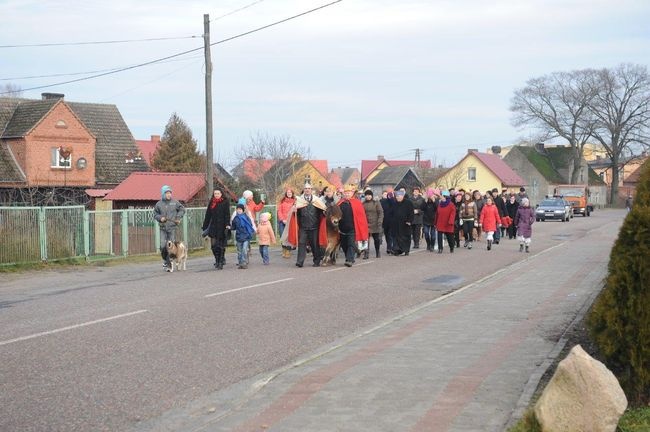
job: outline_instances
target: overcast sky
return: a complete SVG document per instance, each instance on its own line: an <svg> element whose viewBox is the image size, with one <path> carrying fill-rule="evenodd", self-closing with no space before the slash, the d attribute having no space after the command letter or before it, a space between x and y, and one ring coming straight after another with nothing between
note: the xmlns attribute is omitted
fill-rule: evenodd
<svg viewBox="0 0 650 432"><path fill-rule="evenodd" d="M331 166L360 166L360 159L373 159L380 154L392 159L413 159L416 147L422 149L422 157L447 166L458 161L469 147L484 150L493 145L509 145L530 134L511 127L509 105L514 90L523 86L528 79L557 71L615 66L623 62L650 65L650 0L539 0L485 1L346 0L286 23L212 47L213 75L214 159L229 167L235 164L233 150L259 132L287 136L310 148L312 157L329 160ZM234 36L325 4L332 0L224 0L217 2L157 0L68 1L58 0L0 0L0 46L13 45L197 36L193 38L117 44L0 48L0 85L11 83L24 89L85 77L81 75L20 79L29 76L77 73L124 67L202 47L203 14L210 13L212 43ZM169 61L85 81L23 92L23 97L39 99L42 92L63 92L67 101L116 104L136 139L148 139L150 135L161 134L173 111L188 123L202 151L205 147L204 62L201 50ZM249 5L241 11L221 17Z"/></svg>

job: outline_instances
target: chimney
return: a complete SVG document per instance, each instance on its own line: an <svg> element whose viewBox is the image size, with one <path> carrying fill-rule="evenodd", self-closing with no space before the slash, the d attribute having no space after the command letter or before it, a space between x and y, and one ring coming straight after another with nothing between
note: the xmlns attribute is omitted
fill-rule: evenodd
<svg viewBox="0 0 650 432"><path fill-rule="evenodd" d="M535 150L539 152L540 153L544 153L545 151L545 146L544 142L539 142L535 144Z"/></svg>
<svg viewBox="0 0 650 432"><path fill-rule="evenodd" d="M64 99L64 94L58 93L50 93L46 92L41 94L42 98L42 100L51 100Z"/></svg>
<svg viewBox="0 0 650 432"><path fill-rule="evenodd" d="M478 152L478 149L469 149L467 150L468 154L471 154L473 152Z"/></svg>
<svg viewBox="0 0 650 432"><path fill-rule="evenodd" d="M160 135L151 135L151 141L155 143L160 143L161 140Z"/></svg>
<svg viewBox="0 0 650 432"><path fill-rule="evenodd" d="M377 158L377 160L384 160L384 156L382 155L378 155Z"/></svg>

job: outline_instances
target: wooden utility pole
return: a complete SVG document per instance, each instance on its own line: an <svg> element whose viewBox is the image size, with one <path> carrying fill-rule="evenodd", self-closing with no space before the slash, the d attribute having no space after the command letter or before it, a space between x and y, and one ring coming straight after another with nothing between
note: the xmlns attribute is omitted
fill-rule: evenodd
<svg viewBox="0 0 650 432"><path fill-rule="evenodd" d="M207 161L206 178L206 192L208 200L212 196L214 172L213 152L212 107L212 92L211 88L212 72L212 68L210 48L210 25L209 14L204 14L204 44L205 66L205 94L206 116L206 157Z"/></svg>

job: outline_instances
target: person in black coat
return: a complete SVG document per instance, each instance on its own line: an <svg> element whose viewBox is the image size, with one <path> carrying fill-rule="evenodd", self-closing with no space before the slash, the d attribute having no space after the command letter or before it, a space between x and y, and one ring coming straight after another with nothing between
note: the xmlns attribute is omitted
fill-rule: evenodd
<svg viewBox="0 0 650 432"><path fill-rule="evenodd" d="M494 204L497 208L500 218L507 216L507 211L505 205L505 201L499 193L498 188L492 188L491 194L493 198ZM494 234L494 244L499 244L500 239L501 235L500 229L497 229Z"/></svg>
<svg viewBox="0 0 650 432"><path fill-rule="evenodd" d="M384 217L383 218L382 226L384 234L386 241L386 253L390 255L393 253L394 245L394 238L393 234L392 229L394 214L393 215L395 202L393 192L384 191L380 200L380 203L382 207Z"/></svg>
<svg viewBox="0 0 650 432"><path fill-rule="evenodd" d="M227 242L227 230L229 229L230 217L230 203L228 199L223 196L223 192L219 189L213 190L213 196L207 206L202 228L204 236L210 237L211 241L211 249L215 258L215 262L214 267L221 270L225 264L225 253Z"/></svg>
<svg viewBox="0 0 650 432"><path fill-rule="evenodd" d="M403 253L409 256L411 241L411 237L412 231L411 227L414 215L414 210L412 201L408 199L405 199L405 192L400 190L395 193L396 199L393 214L392 230L394 234L394 240L393 255L399 255Z"/></svg>
<svg viewBox="0 0 650 432"><path fill-rule="evenodd" d="M508 239L514 239L516 236L516 228L514 222L515 216L516 216L519 205L517 198L514 194L510 194L508 201L506 204L506 210L507 216L511 219L510 224L507 228Z"/></svg>

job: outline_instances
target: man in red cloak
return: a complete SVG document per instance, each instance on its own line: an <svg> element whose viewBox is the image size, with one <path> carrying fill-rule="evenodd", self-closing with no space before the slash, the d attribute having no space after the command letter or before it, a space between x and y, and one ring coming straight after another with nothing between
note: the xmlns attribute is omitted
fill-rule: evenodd
<svg viewBox="0 0 650 432"><path fill-rule="evenodd" d="M345 254L345 266L351 267L355 260L357 242L367 241L369 236L367 219L362 202L355 197L355 186L349 185L344 188L344 196L338 203L343 215L339 223L339 230L341 238L341 245Z"/></svg>

